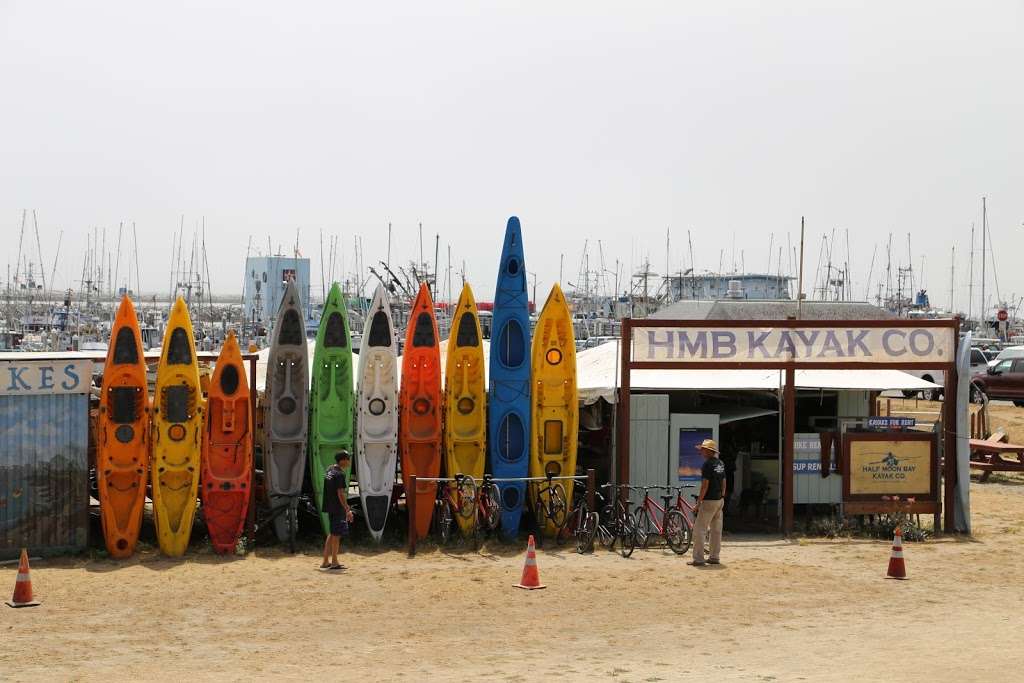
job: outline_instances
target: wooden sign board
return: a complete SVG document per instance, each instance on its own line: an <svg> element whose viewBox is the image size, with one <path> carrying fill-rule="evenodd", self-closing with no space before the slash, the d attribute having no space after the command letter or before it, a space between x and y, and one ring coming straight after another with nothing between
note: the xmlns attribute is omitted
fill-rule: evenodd
<svg viewBox="0 0 1024 683"><path fill-rule="evenodd" d="M843 499L849 514L892 511L894 505L882 498L896 496L901 499L914 498L916 502L911 511L916 512L933 512L937 510L938 496L937 473L938 469L937 438L935 434L922 432L877 432L873 433L847 433L843 445Z"/></svg>

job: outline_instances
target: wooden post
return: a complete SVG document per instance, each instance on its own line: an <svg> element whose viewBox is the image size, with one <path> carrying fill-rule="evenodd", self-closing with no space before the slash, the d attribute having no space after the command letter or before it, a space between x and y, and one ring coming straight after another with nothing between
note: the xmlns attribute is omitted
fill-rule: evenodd
<svg viewBox="0 0 1024 683"><path fill-rule="evenodd" d="M255 524L257 500L255 495L256 483L256 450L257 446L256 435L256 426L258 421L257 412L257 402L256 371L257 357L254 353L249 359L250 408L252 427L251 465L249 499L246 520L246 526L247 550L252 551L255 540Z"/></svg>
<svg viewBox="0 0 1024 683"><path fill-rule="evenodd" d="M630 458L630 388L631 374L630 370L632 330L631 318L624 318L622 322L620 348L620 372L621 376L618 400L617 423L616 484L629 484ZM620 495L626 494L625 489L620 489Z"/></svg>
<svg viewBox="0 0 1024 683"><path fill-rule="evenodd" d="M416 475L411 475L405 488L407 512L408 516L408 557L415 557L417 536L415 511L416 513L416 502L417 479Z"/></svg>
<svg viewBox="0 0 1024 683"><path fill-rule="evenodd" d="M795 414L796 406L795 370L788 367L785 371L785 385L783 391L784 426L782 464L782 491L783 495L782 516L782 529L785 534L792 533L794 525L794 475L793 471L794 455Z"/></svg>
<svg viewBox="0 0 1024 683"><path fill-rule="evenodd" d="M957 332L959 328L960 318L955 318L953 322L954 328L954 341L952 363L951 368L945 373L943 430L944 438L945 470L945 484L943 493L944 509L944 519L943 530L948 533L955 529L955 489L958 477L957 458L957 436L958 370L956 362L959 344L959 337Z"/></svg>
<svg viewBox="0 0 1024 683"><path fill-rule="evenodd" d="M596 471L592 468L588 468L586 472L587 477L586 484L586 497L587 509L592 512L595 511Z"/></svg>
<svg viewBox="0 0 1024 683"><path fill-rule="evenodd" d="M970 415L970 434L971 438L977 438L976 433L976 414L972 412Z"/></svg>

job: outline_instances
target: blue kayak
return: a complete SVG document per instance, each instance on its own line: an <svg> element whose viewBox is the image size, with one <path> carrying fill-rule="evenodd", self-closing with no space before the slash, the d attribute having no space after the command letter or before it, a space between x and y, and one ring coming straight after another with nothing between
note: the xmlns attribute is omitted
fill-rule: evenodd
<svg viewBox="0 0 1024 683"><path fill-rule="evenodd" d="M528 472L530 423L530 319L523 246L519 219L513 215L507 223L494 300L489 371L488 436L490 471L495 478L526 477ZM501 528L504 536L514 538L518 533L525 495L525 482L503 482L499 484L502 502Z"/></svg>

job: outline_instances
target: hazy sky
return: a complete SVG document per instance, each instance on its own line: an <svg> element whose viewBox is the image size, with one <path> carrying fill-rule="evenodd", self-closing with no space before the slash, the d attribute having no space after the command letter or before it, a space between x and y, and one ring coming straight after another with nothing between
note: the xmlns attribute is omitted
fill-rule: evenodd
<svg viewBox="0 0 1024 683"><path fill-rule="evenodd" d="M873 246L880 245L872 280L877 283L890 230L895 234L894 262L907 262L906 232L912 233L913 262L938 305L949 303L951 246L958 248L956 305L965 309L970 224L980 221L981 195L988 196L1000 293L1024 296L1024 4L1018 2L878 3L868 12L846 3L490 3L264 3L0 2L0 219L5 235L3 260L14 265L22 209L37 210L49 272L57 228L64 230L56 285L77 287L88 229L106 226L109 247L122 220L138 223L143 289L167 289L172 237L184 213L187 233L204 216L215 291L240 291L246 243L290 245L301 227L300 249L314 260L314 281L319 289L319 233L339 235L350 270L353 236L362 235L366 263L385 258L387 221L395 226L394 262L417 255L416 224L422 220L431 255L435 233L460 263L481 300L491 300L504 223L511 213L523 219L528 270L537 273L541 293L558 277L560 254L565 254L565 281L575 282L586 239L596 269L600 239L607 269L636 269L647 254L655 271L665 271L665 228L671 229L670 269L689 266L685 232L691 229L697 270L731 268L732 255L748 269L766 269L771 232L776 246L798 236L800 215L807 216L807 270L812 281L823 232L848 230L856 293L864 295ZM834 260L846 260L845 239L839 240Z"/></svg>

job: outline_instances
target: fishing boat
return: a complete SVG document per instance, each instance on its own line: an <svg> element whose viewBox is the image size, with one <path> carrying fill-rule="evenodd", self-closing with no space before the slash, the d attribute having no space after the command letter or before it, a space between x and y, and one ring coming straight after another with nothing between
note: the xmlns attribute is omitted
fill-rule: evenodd
<svg viewBox="0 0 1024 683"><path fill-rule="evenodd" d="M241 352L235 333L231 331L228 335L218 358L210 383L206 406L201 479L202 510L213 548L220 554L233 552L243 531L251 495L253 420L251 408L251 396Z"/></svg>
<svg viewBox="0 0 1024 683"><path fill-rule="evenodd" d="M265 464L268 497L276 513L274 519L275 531L280 541L294 541L297 524L297 501L302 489L306 458L309 392L308 351L305 336L301 300L294 280L288 282L278 310L268 361L265 390L266 411L265 426L266 435Z"/></svg>
<svg viewBox="0 0 1024 683"><path fill-rule="evenodd" d="M483 478L486 461L486 385L483 344L476 304L469 283L463 285L451 326L452 333L447 342L445 385L445 417L446 473L449 478L459 474L471 476L478 482ZM474 516L455 515L463 532L468 534L475 525Z"/></svg>
<svg viewBox="0 0 1024 683"><path fill-rule="evenodd" d="M327 469L335 463L335 454L341 450L352 451L353 431L353 361L345 301L338 283L334 283L329 291L318 326L311 371L309 445L310 478L324 533L329 533L329 523L322 498L324 476ZM350 466L345 473L346 481L350 481L352 471Z"/></svg>
<svg viewBox="0 0 1024 683"><path fill-rule="evenodd" d="M154 515L159 545L163 553L169 556L183 556L189 542L195 513L200 470L204 408L190 316L184 299L180 297L174 303L168 319L157 373L152 420L152 491Z"/></svg>
<svg viewBox="0 0 1024 683"><path fill-rule="evenodd" d="M137 542L145 503L149 463L149 441L147 437L150 410L147 390L146 367L136 315L131 299L126 296L121 300L111 332L111 339L104 367L97 427L97 479L102 525L107 550L112 557L123 558L133 554Z"/></svg>
<svg viewBox="0 0 1024 683"><path fill-rule="evenodd" d="M529 472L531 477L571 477L575 475L579 418L577 398L576 356L572 316L560 286L555 283L537 320L532 344L531 451ZM548 508L549 492L541 490L533 502L539 520L544 520L544 530L550 533L557 531L554 521L540 511ZM572 500L573 480L559 480L555 488L564 492L564 499L554 505L556 509L561 506L561 513L556 513L556 518L564 519Z"/></svg>
<svg viewBox="0 0 1024 683"><path fill-rule="evenodd" d="M432 298L426 283L422 283L411 310L403 358L400 395L400 448L403 480L406 485L406 496L415 496L415 527L417 536L424 537L428 534L433 514L437 487L435 482L417 482L414 492L409 489L410 476L433 478L439 477L441 460L442 422L440 357L437 325Z"/></svg>
<svg viewBox="0 0 1024 683"><path fill-rule="evenodd" d="M507 223L495 292L489 373L488 418L488 437L491 471L495 478L522 478L527 476L529 461L530 409L530 320L523 246L519 218L512 216ZM501 530L506 537L514 537L518 532L525 493L525 482L500 482L502 506Z"/></svg>
<svg viewBox="0 0 1024 683"><path fill-rule="evenodd" d="M398 418L398 377L397 346L387 291L383 285L378 285L368 311L368 319L360 345L358 372L356 468L362 507L371 536L379 542L384 530L391 505L397 462Z"/></svg>

